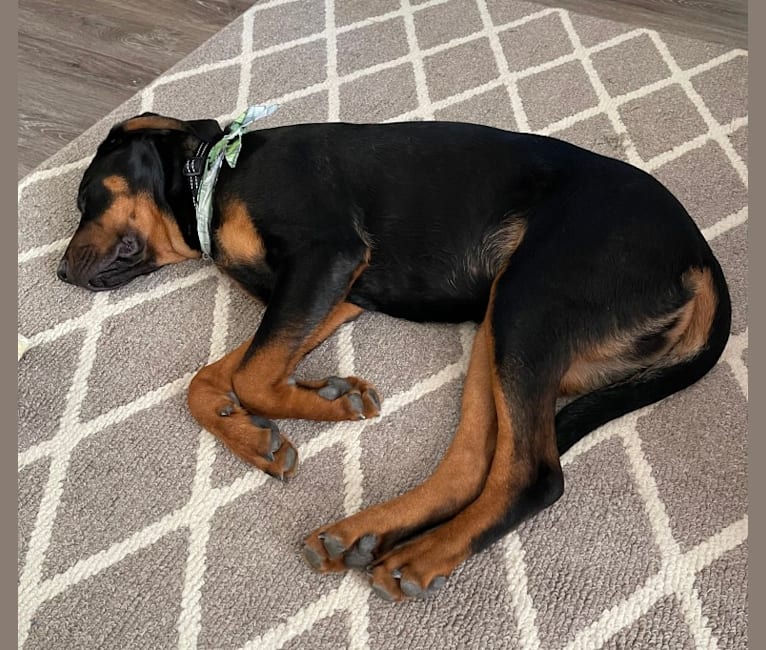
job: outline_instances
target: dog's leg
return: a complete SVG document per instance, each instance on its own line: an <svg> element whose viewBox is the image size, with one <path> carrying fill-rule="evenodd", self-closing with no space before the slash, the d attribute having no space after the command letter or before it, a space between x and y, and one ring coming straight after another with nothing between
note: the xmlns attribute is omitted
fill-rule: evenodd
<svg viewBox="0 0 766 650"><path fill-rule="evenodd" d="M391 548L398 542L447 519L471 502L481 491L493 456L497 426L490 370L490 338L486 321L479 328L475 337L463 391L461 419L452 443L435 472L421 485L391 501L373 506L334 524L317 529L304 540L304 555L313 567L322 571L344 570L347 566L362 567L370 563L378 554Z"/></svg>
<svg viewBox="0 0 766 650"><path fill-rule="evenodd" d="M459 564L475 553L485 548L523 521L554 502L562 495L564 482L557 449L554 425L555 402L561 375L561 362L567 348L550 323L550 305L545 301L515 301L519 286L528 276L506 270L496 283L485 320L489 325L491 389L497 416L497 434L495 450L485 484L477 498L443 525L380 556L369 571L373 588L382 597L393 600L422 597L439 588Z"/></svg>
<svg viewBox="0 0 766 650"><path fill-rule="evenodd" d="M268 418L275 417L329 420L358 419L379 413L379 399L372 385L358 378L332 378L313 387L297 384L290 376L303 356L321 342L343 323L359 315L361 308L346 302L345 297L354 281L366 264L365 250L345 256L318 248L303 256L300 264L285 267L278 277L274 294L255 337L219 361L204 368L193 378L189 391L189 403L192 413L202 426L218 437L240 457L273 475L284 477L294 473L297 453Z"/></svg>
<svg viewBox="0 0 766 650"><path fill-rule="evenodd" d="M463 425L455 441L462 453L451 458L469 454L470 461L444 463L444 480L425 483L418 499L415 492L351 518L350 525L341 524L314 532L307 540L305 551L308 561L323 570L338 570L345 564L357 565L375 557L368 569L374 590L384 598L398 600L408 597L421 597L439 588L458 565L532 515L554 502L563 493L563 476L556 447L554 409L562 371L564 345L550 325L549 303L545 301L515 301L517 289L527 285L528 276L506 270L494 285L489 307L476 341L466 388L477 389L478 395L468 393L464 402L464 423L466 412L482 404L484 432L480 442L466 445L468 427ZM392 549L375 547L391 533L401 541L401 523L406 522L416 534L446 519L441 525ZM453 497L462 475L459 468L476 467L473 483L458 502ZM428 520L423 511L437 513L443 508L443 516ZM375 535L355 525L363 521ZM534 265L529 268L534 277L539 276ZM412 512L407 514L401 504L411 506ZM399 519L387 519L390 510Z"/></svg>
<svg viewBox="0 0 766 650"><path fill-rule="evenodd" d="M248 340L222 359L201 369L193 378L189 388L188 401L191 412L200 425L218 438L237 456L275 477L286 478L293 474L297 465L297 453L290 442L282 436L274 423L262 417L252 414L243 407L233 391L232 382L233 373L240 364L250 344Z"/></svg>

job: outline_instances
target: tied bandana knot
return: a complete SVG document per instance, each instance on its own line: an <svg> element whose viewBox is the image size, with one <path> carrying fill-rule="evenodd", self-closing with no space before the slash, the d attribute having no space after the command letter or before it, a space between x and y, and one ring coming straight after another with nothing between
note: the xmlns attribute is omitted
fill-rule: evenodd
<svg viewBox="0 0 766 650"><path fill-rule="evenodd" d="M248 132L255 121L271 115L278 109L278 105L262 105L250 107L238 117L227 127L223 136L210 150L208 154L198 195L196 212L198 234L203 257L209 258L211 253L210 228L210 222L212 217L213 191L224 159L230 168L235 168L242 145L241 140L243 135Z"/></svg>

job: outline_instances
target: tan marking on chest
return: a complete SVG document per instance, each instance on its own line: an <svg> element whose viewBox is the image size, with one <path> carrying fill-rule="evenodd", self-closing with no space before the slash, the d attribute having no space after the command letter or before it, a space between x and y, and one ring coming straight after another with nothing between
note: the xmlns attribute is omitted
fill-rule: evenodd
<svg viewBox="0 0 766 650"><path fill-rule="evenodd" d="M244 201L238 200L231 200L224 206L221 213L222 223L216 231L215 237L224 262L236 263L249 262L254 262L265 255L265 247L262 239L252 221Z"/></svg>

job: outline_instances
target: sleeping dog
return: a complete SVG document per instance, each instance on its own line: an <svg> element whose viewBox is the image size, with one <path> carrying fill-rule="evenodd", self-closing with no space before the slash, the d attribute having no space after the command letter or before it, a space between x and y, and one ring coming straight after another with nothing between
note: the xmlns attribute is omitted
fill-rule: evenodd
<svg viewBox="0 0 766 650"><path fill-rule="evenodd" d="M379 125L309 124L254 130L231 141L215 120L184 121L148 113L118 123L100 145L80 184L78 199L81 220L57 271L61 279L92 290L109 290L162 266L206 255L268 307L253 337L193 377L187 399L193 416L237 456L278 478L295 474L298 454L272 419L297 418L332 421L371 418L380 412L381 398L371 384L358 376L305 380L292 375L300 359L342 325L367 309L417 321L479 322L465 379L460 420L451 446L432 476L410 492L312 532L304 541L304 556L321 572L366 568L375 592L389 600L422 597L438 589L459 564L559 498L565 489L559 455L602 424L689 386L713 368L728 339L731 309L727 287L719 264L686 210L659 182L637 168L556 139L463 123L419 122ZM237 163L222 164L208 194L208 214L200 208L213 148L225 151L233 142L239 147ZM555 403L561 395L575 398L556 414Z"/></svg>

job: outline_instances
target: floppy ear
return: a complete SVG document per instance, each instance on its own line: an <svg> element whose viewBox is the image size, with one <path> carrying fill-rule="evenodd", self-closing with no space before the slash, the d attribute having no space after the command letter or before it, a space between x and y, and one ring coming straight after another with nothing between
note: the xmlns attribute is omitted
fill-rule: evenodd
<svg viewBox="0 0 766 650"><path fill-rule="evenodd" d="M186 121L186 124L191 132L196 136L205 142L210 143L219 138L223 135L223 131L217 121L212 119L201 119L199 120L194 120Z"/></svg>

